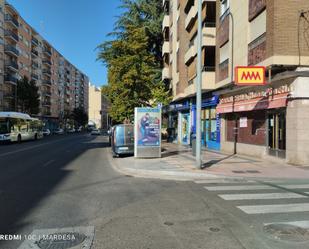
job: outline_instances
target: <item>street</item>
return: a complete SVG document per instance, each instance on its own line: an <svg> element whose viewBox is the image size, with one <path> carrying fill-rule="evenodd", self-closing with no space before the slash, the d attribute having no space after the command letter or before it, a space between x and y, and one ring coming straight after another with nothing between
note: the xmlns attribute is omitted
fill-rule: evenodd
<svg viewBox="0 0 309 249"><path fill-rule="evenodd" d="M207 248L230 249L246 248L250 249L275 248L308 248L309 233L304 229L309 227L309 203L308 199L309 181L291 179L284 182L262 182L251 180L236 181L232 179L215 179L199 181L175 181L144 179L118 173L112 167L113 160L127 160L123 158L112 159L107 137L84 134L71 134L73 135L56 136L37 141L0 146L1 173L0 178L0 234L30 235L34 230L82 227L94 227L92 248ZM18 248L24 240L2 241L0 243L0 249L9 249ZM297 222L282 226L269 223ZM292 229L287 232L286 227L291 228L295 224L304 228Z"/></svg>

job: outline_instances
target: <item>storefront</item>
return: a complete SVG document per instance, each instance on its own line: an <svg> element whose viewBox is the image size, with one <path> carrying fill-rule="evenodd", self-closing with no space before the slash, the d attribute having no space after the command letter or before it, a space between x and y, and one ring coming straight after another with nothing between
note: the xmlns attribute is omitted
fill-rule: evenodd
<svg viewBox="0 0 309 249"><path fill-rule="evenodd" d="M290 85L283 85L278 87L268 88L257 88L259 89L236 94L233 96L227 94L220 97L220 102L216 109L220 116L222 122L221 131L224 135L221 140L221 146L224 151L244 154L262 157L267 154L273 156L285 158L286 152L286 109L288 102L288 98L290 91Z"/></svg>
<svg viewBox="0 0 309 249"><path fill-rule="evenodd" d="M202 130L202 137L201 135L203 147L204 146L213 150L220 150L220 118L216 111L216 107L219 101L219 97L217 95L210 98L204 99L202 102L202 107L201 118L202 122L201 126Z"/></svg>

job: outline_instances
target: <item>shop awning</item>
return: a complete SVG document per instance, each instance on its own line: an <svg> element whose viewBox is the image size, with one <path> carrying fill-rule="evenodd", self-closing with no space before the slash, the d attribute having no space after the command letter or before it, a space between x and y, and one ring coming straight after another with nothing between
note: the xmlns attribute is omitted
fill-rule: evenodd
<svg viewBox="0 0 309 249"><path fill-rule="evenodd" d="M257 110L270 109L278 108L287 106L288 94L289 93L283 93L285 94L281 94L273 96L262 97L254 99L238 101L239 102L222 103L218 104L216 109L217 113L224 113L241 112Z"/></svg>

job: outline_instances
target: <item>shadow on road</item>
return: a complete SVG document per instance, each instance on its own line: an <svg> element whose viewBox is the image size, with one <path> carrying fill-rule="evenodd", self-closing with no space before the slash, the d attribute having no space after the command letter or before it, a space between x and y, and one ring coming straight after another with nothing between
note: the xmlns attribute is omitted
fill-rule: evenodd
<svg viewBox="0 0 309 249"><path fill-rule="evenodd" d="M23 220L27 215L32 210L45 198L52 192L54 188L62 182L71 174L71 170L65 168L66 166L87 151L98 148L107 147L109 143L93 141L97 137L83 136L70 136L67 141L61 141L39 147L34 150L30 150L16 153L8 156L2 156L0 159L0 168L1 172L0 177L0 234L16 234L22 228L27 225ZM54 164L48 166L48 161L52 161L56 160ZM66 152L69 147L70 151ZM45 166L43 162L47 162ZM1 240L0 247L1 248Z"/></svg>
<svg viewBox="0 0 309 249"><path fill-rule="evenodd" d="M228 159L234 157L234 155L231 155L218 159L211 160L207 162L202 165L201 169L204 169L209 168L216 164Z"/></svg>

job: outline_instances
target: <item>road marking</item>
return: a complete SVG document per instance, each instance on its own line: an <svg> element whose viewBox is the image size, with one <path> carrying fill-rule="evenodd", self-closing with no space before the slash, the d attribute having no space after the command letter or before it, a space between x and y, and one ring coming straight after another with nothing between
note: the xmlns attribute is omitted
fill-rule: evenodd
<svg viewBox="0 0 309 249"><path fill-rule="evenodd" d="M279 185L277 186L283 187L289 189L306 189L308 188L309 190L309 184L285 184L283 185Z"/></svg>
<svg viewBox="0 0 309 249"><path fill-rule="evenodd" d="M30 147L28 147L21 149L17 150L4 153L0 154L0 157L4 157L5 156L14 154L25 151L29 150L42 146L51 144L59 142L65 140L72 140L77 137L73 137L75 138L70 137L70 138L59 139L59 140L43 143L38 144Z"/></svg>
<svg viewBox="0 0 309 249"><path fill-rule="evenodd" d="M263 185L237 185L235 186L219 186L203 187L206 189L210 191L226 191L243 190L263 190L276 189L275 187Z"/></svg>
<svg viewBox="0 0 309 249"><path fill-rule="evenodd" d="M54 160L49 160L51 161L47 161L44 165L43 163L43 167L45 167L49 165L54 162L56 161Z"/></svg>
<svg viewBox="0 0 309 249"><path fill-rule="evenodd" d="M219 178L217 179L213 179L197 180L193 181L197 184L205 184L222 183L220 184L225 183L237 183L235 184L244 183L252 183L256 181L248 180L241 180L229 179L223 178Z"/></svg>
<svg viewBox="0 0 309 249"><path fill-rule="evenodd" d="M220 197L225 200L256 200L279 199L298 198L309 198L305 196L299 194L286 192L287 193L265 193L259 194L261 193L255 194L229 194L217 195Z"/></svg>
<svg viewBox="0 0 309 249"><path fill-rule="evenodd" d="M290 204L270 205L256 205L242 206L238 206L236 207L248 214L259 214L278 213L282 213L301 212L308 212L309 210L309 203L292 203L294 204Z"/></svg>

